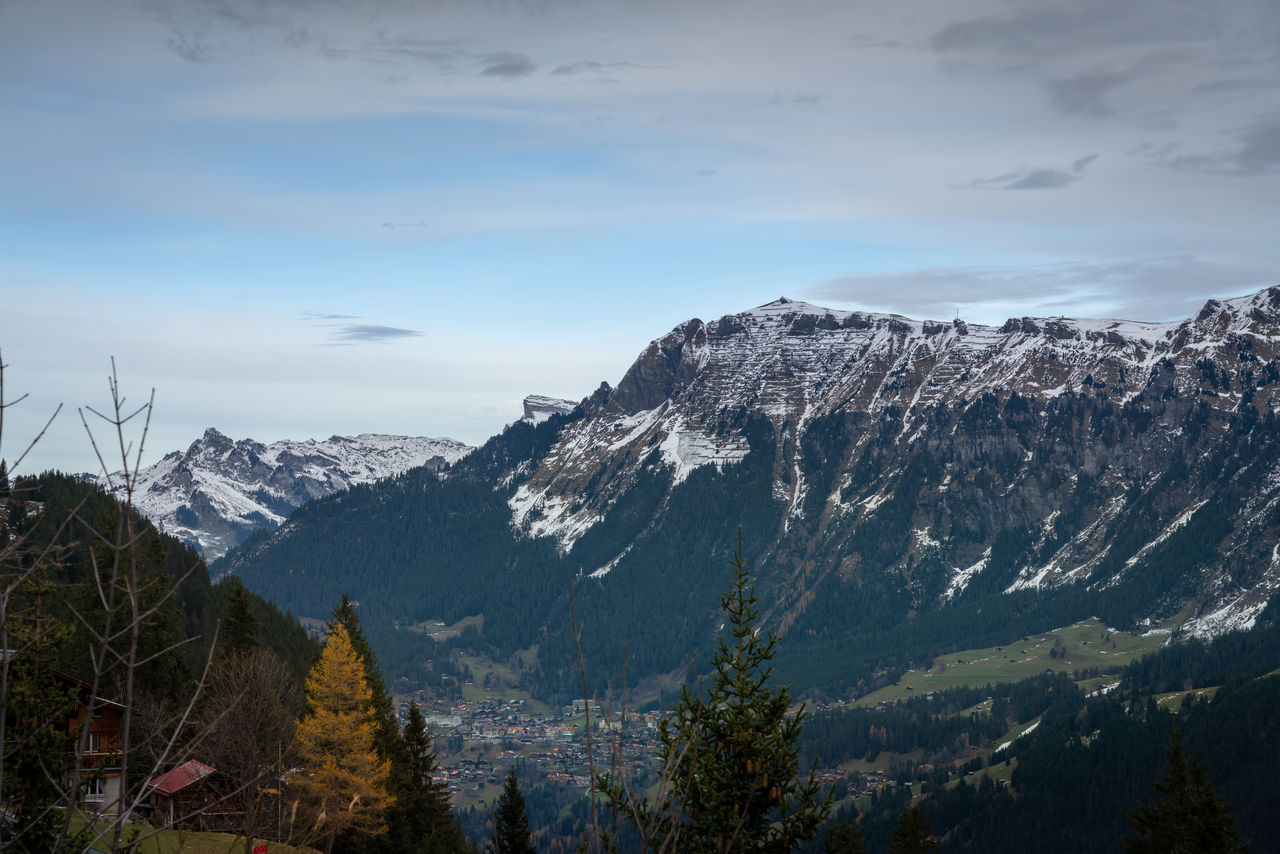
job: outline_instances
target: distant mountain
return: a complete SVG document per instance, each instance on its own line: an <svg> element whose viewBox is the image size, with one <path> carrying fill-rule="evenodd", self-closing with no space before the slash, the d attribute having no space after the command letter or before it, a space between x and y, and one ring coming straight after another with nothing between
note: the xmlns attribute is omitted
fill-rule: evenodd
<svg viewBox="0 0 1280 854"><path fill-rule="evenodd" d="M265 444L249 439L233 440L211 427L184 452L174 451L138 473L133 505L154 523L200 550L207 560L213 560L257 529L274 529L301 503L395 475L420 465L436 471L456 462L473 449L452 439L364 434L353 437L333 436L327 440L281 441ZM119 472L112 476L112 486L118 494L125 490Z"/></svg>
<svg viewBox="0 0 1280 854"><path fill-rule="evenodd" d="M1238 299L1208 301L1196 316L1176 323L1022 317L995 327L831 310L785 299L710 322L691 320L648 345L615 389L604 384L570 413L516 423L458 464L444 481L424 474L313 505L274 537L229 559L246 583L302 614L324 615L342 591L362 600L362 613L391 625L485 614L484 635L499 650L538 648L537 680L546 691L572 690L565 578L577 578L577 609L588 654L608 669L627 657L630 679L681 673L714 632L719 591L727 584L726 556L740 524L767 625L787 637L777 662L791 680L838 690L869 685L945 649L981 646L1096 615L1110 623L1208 636L1251 624L1280 585L1280 481L1280 286Z"/></svg>

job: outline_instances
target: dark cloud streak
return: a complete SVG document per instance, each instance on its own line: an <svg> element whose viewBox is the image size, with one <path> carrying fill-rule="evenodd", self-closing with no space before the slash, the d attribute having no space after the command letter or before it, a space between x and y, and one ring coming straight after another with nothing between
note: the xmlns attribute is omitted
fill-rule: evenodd
<svg viewBox="0 0 1280 854"><path fill-rule="evenodd" d="M512 79L531 75L537 68L530 58L521 54L501 52L487 55L483 59L485 65L479 74L486 77L498 77Z"/></svg>
<svg viewBox="0 0 1280 854"><path fill-rule="evenodd" d="M411 337L421 337L423 333L416 330L381 325L359 324L343 325L335 331L334 338L339 342L352 343L382 342Z"/></svg>
<svg viewBox="0 0 1280 854"><path fill-rule="evenodd" d="M1128 153L1173 169L1227 176L1245 177L1258 176L1280 171L1280 114L1237 132L1234 147L1225 150L1206 152L1179 153L1180 143L1165 143L1161 145L1145 142Z"/></svg>
<svg viewBox="0 0 1280 854"><path fill-rule="evenodd" d="M301 316L312 325L321 326L330 330L328 344L332 346L351 345L369 343L381 343L415 337L420 337L425 334L418 330L383 325L345 322L362 319L357 315L305 312Z"/></svg>
<svg viewBox="0 0 1280 854"><path fill-rule="evenodd" d="M929 43L937 53L974 52L984 51L1011 58L1038 60L1047 56L1088 54L1102 47L1155 45L1215 39L1223 24L1223 9L1211 0L1131 0L1122 4L1110 0L1062 0L1058 2L1024 3L1008 14L978 17L954 22L938 30Z"/></svg>
<svg viewBox="0 0 1280 854"><path fill-rule="evenodd" d="M1060 112L1066 115L1104 118L1114 114L1104 97L1117 87L1134 79L1135 71L1113 71L1109 72L1093 72L1048 81L1051 104Z"/></svg>
<svg viewBox="0 0 1280 854"><path fill-rule="evenodd" d="M1069 186L1079 180L1084 171L1099 155L1095 153L1078 158L1071 165L1069 169L1050 168L1044 167L1024 168L992 177L978 177L960 187L970 189L1029 190L1061 189Z"/></svg>
<svg viewBox="0 0 1280 854"><path fill-rule="evenodd" d="M626 72L640 70L646 70L652 67L629 62L603 62L591 60L583 60L560 65L549 73L554 76L574 76L583 74L604 75L612 74L616 72Z"/></svg>

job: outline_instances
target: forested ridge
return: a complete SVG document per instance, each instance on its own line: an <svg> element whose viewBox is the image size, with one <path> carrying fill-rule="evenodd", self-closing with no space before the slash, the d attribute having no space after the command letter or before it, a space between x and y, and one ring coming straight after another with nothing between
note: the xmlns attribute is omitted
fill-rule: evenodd
<svg viewBox="0 0 1280 854"><path fill-rule="evenodd" d="M23 563L39 559L38 584L19 591L11 607L19 612L38 596L46 620L58 640L50 654L56 667L74 676L88 680L87 640L72 611L87 612L93 608L93 559L103 562L113 558L108 547L121 513L129 512L138 535L138 556L145 582L159 589L177 582L173 598L148 628L146 641L158 650L172 645L176 649L148 667L156 673L156 688L194 681L208 655L219 622L226 619L230 597L239 584L213 585L201 556L181 541L156 530L150 523L95 486L63 473L47 472L37 476L15 478L3 500L5 513L1 522L8 537L27 537L26 555L12 571L24 569ZM310 667L319 648L290 614L285 613L265 598L249 592L246 602L259 628L260 641L281 656L301 679Z"/></svg>

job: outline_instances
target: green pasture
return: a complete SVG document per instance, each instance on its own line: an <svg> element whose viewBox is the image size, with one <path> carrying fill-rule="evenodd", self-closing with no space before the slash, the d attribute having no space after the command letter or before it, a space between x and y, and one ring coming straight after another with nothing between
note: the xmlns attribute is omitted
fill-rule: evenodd
<svg viewBox="0 0 1280 854"><path fill-rule="evenodd" d="M1067 673L1095 668L1105 671L1115 671L1148 653L1155 651L1167 638L1166 634L1141 635L1109 629L1094 617L1050 632L1013 639L1003 646L969 650L938 656L929 669L908 671L896 684L878 690L859 699L857 705L870 706L966 685L975 687L989 684L1018 681L1048 670Z"/></svg>
<svg viewBox="0 0 1280 854"><path fill-rule="evenodd" d="M121 837L122 843L136 840L135 847L131 849L139 854L241 854L245 849L243 836L226 833L201 832L191 830L157 829L142 824L126 825ZM297 846L256 838L253 843L268 845L268 854L317 854L314 848ZM92 816L77 812L71 819L71 831L76 834L90 824L99 827L105 835L111 832L108 824ZM110 847L110 836L106 835L95 842L91 841L90 848L104 849Z"/></svg>
<svg viewBox="0 0 1280 854"><path fill-rule="evenodd" d="M473 683L462 685L463 698L469 701L476 701L486 699L498 699L503 701L524 700L527 713L536 715L552 716L552 708L545 703L536 699L528 692L515 686L519 680L519 673L510 663L497 661L484 656L469 654L458 654L459 662L467 666L473 675ZM492 672L494 678L489 688L484 687L485 675Z"/></svg>

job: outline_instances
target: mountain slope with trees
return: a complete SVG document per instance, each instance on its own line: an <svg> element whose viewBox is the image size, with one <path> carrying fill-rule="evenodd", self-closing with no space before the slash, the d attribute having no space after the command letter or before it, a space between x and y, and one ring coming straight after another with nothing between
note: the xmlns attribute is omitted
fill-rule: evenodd
<svg viewBox="0 0 1280 854"><path fill-rule="evenodd" d="M275 534L244 543L217 568L238 573L249 587L305 616L321 616L343 591L360 602L367 632L391 674L414 681L435 651L422 625L483 616L483 627L468 642L503 657L522 652L528 684L552 701L576 695L576 655L568 643L568 589L574 584L582 642L599 691L625 659L631 685L670 686L694 661L709 662L728 533L741 526L764 607L763 622L787 639L777 665L789 681L833 696L868 690L944 651L993 644L1096 616L1120 628L1167 623L1183 636L1208 636L1251 623L1280 577L1273 549L1280 533L1280 432L1274 427L1280 381L1280 287L1237 300L1209 301L1195 318L1168 324L1021 318L997 328L832 311L784 300L710 323L691 321L650 345L616 389L603 385L574 411L538 423L516 423L441 476L422 470L305 505Z"/></svg>

